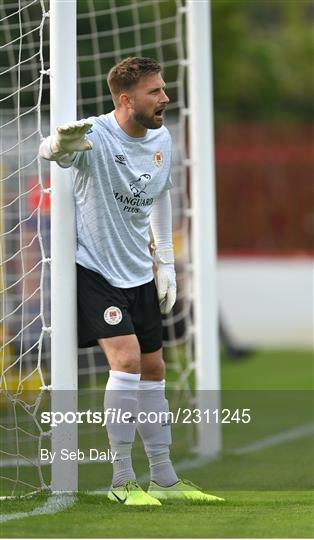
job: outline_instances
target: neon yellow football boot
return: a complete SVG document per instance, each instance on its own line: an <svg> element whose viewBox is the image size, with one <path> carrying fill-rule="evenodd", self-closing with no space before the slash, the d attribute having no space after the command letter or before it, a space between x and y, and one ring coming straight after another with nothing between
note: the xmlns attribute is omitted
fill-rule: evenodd
<svg viewBox="0 0 314 540"><path fill-rule="evenodd" d="M151 481L148 489L148 493L155 498L159 500L186 500L198 502L208 502L206 503L224 502L225 499L212 495L205 493L197 486L191 482L187 480L180 480L171 486L167 487L162 487L155 483L156 482Z"/></svg>
<svg viewBox="0 0 314 540"><path fill-rule="evenodd" d="M160 501L155 498L151 495L147 493L138 485L136 481L129 481L121 486L115 487L117 488L112 487L108 494L108 498L112 501L117 502L121 504L128 505L150 505L161 506Z"/></svg>

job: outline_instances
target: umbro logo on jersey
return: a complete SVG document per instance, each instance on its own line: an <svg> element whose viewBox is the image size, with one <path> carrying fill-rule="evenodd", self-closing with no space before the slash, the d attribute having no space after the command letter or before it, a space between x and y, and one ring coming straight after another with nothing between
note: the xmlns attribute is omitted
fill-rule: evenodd
<svg viewBox="0 0 314 540"><path fill-rule="evenodd" d="M126 165L126 159L124 155L115 155L115 162L121 164Z"/></svg>

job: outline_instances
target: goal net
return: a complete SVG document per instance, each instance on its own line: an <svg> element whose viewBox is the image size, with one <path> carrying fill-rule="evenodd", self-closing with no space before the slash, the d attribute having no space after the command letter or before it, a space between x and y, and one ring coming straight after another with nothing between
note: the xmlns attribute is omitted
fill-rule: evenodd
<svg viewBox="0 0 314 540"><path fill-rule="evenodd" d="M49 0L9 0L0 6L0 203L1 207L0 234L1 269L0 274L0 422L1 444L0 450L2 495L17 494L49 488L51 475L40 459L42 447L49 447L50 429L40 423L40 411L49 406L50 364L50 184L49 165L38 158L38 147L41 139L49 134ZM106 82L106 76L111 66L127 56L150 56L162 62L170 102L166 123L172 134L174 149L172 174L174 186L172 192L174 239L178 287L178 297L175 309L164 320L164 348L170 386L185 392L185 403L192 399L193 374L195 366L193 355L193 327L191 319L191 265L189 251L190 219L187 152L186 75L185 0L107 0L78 2L77 22L78 70L78 118L110 112L112 105ZM106 367L102 353L96 348L79 352L79 387L104 389Z"/></svg>

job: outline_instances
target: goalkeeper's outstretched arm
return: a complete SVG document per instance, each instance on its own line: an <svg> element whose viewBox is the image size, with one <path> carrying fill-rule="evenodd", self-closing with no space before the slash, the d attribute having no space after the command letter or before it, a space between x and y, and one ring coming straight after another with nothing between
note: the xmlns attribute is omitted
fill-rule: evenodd
<svg viewBox="0 0 314 540"><path fill-rule="evenodd" d="M66 124L56 128L56 133L43 140L39 148L39 153L41 157L50 161L57 161L66 164L70 164L74 159L77 152L87 151L92 149L92 142L86 138L86 132L91 128L92 124L86 120L82 120Z"/></svg>

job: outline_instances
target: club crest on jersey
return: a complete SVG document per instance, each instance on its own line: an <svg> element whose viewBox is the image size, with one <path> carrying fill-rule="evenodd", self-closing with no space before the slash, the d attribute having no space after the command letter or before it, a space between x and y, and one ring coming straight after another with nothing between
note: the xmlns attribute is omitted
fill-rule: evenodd
<svg viewBox="0 0 314 540"><path fill-rule="evenodd" d="M122 319L122 314L121 310L117 307L115 306L111 306L104 311L104 319L107 324L112 325L116 325L120 323Z"/></svg>
<svg viewBox="0 0 314 540"><path fill-rule="evenodd" d="M163 156L162 152L158 151L156 152L155 153L153 159L155 166L160 167L163 165Z"/></svg>

